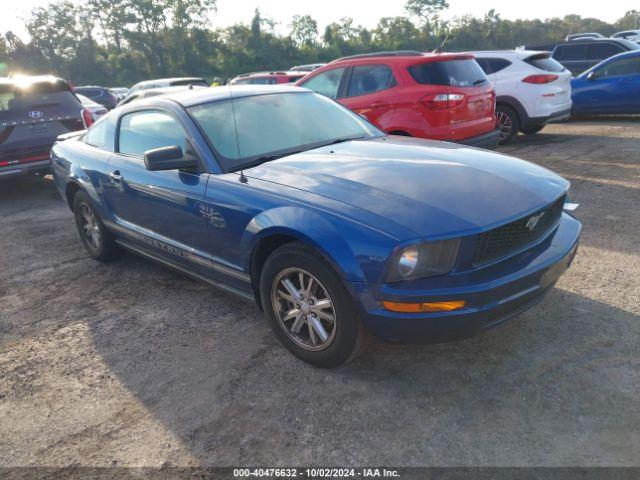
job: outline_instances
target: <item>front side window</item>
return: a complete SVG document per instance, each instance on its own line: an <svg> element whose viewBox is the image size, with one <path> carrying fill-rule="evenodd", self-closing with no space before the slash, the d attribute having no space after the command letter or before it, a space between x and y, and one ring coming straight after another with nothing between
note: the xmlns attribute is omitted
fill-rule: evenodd
<svg viewBox="0 0 640 480"><path fill-rule="evenodd" d="M119 135L119 152L126 155L142 157L147 150L170 146L180 146L184 152L186 148L186 137L182 128L178 121L165 112L148 110L126 114L121 119Z"/></svg>
<svg viewBox="0 0 640 480"><path fill-rule="evenodd" d="M317 75L300 85L333 99L337 98L339 88L342 76L344 72L345 68L335 68L337 69L328 70Z"/></svg>
<svg viewBox="0 0 640 480"><path fill-rule="evenodd" d="M349 85L347 96L350 97L368 94L387 89L395 86L396 82L391 69L385 65L368 65L364 66L354 66Z"/></svg>
<svg viewBox="0 0 640 480"><path fill-rule="evenodd" d="M634 57L632 58L626 58L610 62L601 68L597 73L597 77L610 77L640 74L640 57Z"/></svg>
<svg viewBox="0 0 640 480"><path fill-rule="evenodd" d="M93 125L89 129L83 138L85 143L86 143L100 149L113 152L114 150L115 123L116 116L110 115L106 115L100 119Z"/></svg>
<svg viewBox="0 0 640 480"><path fill-rule="evenodd" d="M482 69L474 59L455 59L457 60L434 61L426 62L408 67L409 72L416 82L422 84L454 86L455 87L468 87L480 85L488 81L487 77Z"/></svg>
<svg viewBox="0 0 640 480"><path fill-rule="evenodd" d="M260 95L215 102L192 107L188 110L211 142L225 170L230 171L264 162L292 153L307 150L339 141L360 138L371 138L383 134L363 119L330 99L314 93L301 91L300 93L283 93Z"/></svg>

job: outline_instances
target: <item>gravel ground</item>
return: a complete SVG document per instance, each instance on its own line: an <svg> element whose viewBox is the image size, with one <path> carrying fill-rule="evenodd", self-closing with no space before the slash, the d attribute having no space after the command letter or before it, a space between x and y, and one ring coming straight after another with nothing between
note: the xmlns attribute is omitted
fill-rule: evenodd
<svg viewBox="0 0 640 480"><path fill-rule="evenodd" d="M278 344L256 307L133 255L106 266L90 260L82 248L69 209L61 202L50 180L30 179L0 183L0 466L45 465L137 466L188 465L403 465L544 466L640 465L640 122L638 118L589 120L550 126L531 138L523 136L501 151L539 163L572 180L572 199L582 204L577 214L584 224L583 242L573 265L546 299L532 310L483 335L457 343L413 347L375 344L355 363L333 371L323 371L301 363Z"/></svg>

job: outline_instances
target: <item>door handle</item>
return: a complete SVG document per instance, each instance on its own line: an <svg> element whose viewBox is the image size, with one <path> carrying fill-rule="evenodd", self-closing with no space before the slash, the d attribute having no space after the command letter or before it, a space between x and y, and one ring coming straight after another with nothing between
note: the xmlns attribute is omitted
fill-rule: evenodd
<svg viewBox="0 0 640 480"><path fill-rule="evenodd" d="M112 171L109 175L110 178L116 181L122 181L123 178L119 170Z"/></svg>

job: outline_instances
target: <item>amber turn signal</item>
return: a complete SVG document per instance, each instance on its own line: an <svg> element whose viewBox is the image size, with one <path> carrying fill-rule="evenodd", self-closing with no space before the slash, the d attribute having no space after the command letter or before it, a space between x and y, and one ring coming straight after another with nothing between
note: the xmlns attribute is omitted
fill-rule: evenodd
<svg viewBox="0 0 640 480"><path fill-rule="evenodd" d="M422 303L403 303L383 301L383 305L386 310L403 313L413 313L436 312L452 311L460 309L464 307L467 302L463 301L428 302Z"/></svg>

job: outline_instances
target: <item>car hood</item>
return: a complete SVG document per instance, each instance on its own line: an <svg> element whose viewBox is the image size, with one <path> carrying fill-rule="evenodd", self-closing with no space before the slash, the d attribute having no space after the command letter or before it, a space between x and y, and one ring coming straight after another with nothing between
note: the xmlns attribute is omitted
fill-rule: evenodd
<svg viewBox="0 0 640 480"><path fill-rule="evenodd" d="M528 162L493 152L448 143L400 137L390 136L371 140L357 140L316 149L278 159L244 171L245 176L271 182L323 196L367 211L393 221L423 237L442 237L472 233L493 228L531 213L553 202L568 190L569 182L549 170Z"/></svg>

